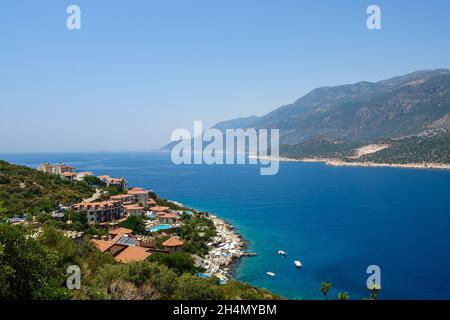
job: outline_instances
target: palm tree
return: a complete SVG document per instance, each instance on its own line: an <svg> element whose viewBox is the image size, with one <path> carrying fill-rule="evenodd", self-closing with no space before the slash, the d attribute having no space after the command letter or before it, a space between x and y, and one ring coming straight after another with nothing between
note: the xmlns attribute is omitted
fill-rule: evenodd
<svg viewBox="0 0 450 320"><path fill-rule="evenodd" d="M328 282L324 282L321 284L321 288L320 290L324 295L326 300L328 300L328 296L327 295L332 285L332 283Z"/></svg>
<svg viewBox="0 0 450 320"><path fill-rule="evenodd" d="M342 292L344 293L338 293L338 295L337 299L340 300L349 300L349 296L347 292Z"/></svg>
<svg viewBox="0 0 450 320"><path fill-rule="evenodd" d="M377 297L378 293L381 289L381 287L376 285L372 285L369 289L370 295L369 300L377 300Z"/></svg>

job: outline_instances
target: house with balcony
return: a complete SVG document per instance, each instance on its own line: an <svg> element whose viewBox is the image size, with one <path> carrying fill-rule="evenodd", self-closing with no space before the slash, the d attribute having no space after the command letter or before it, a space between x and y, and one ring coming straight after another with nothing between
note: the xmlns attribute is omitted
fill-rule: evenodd
<svg viewBox="0 0 450 320"><path fill-rule="evenodd" d="M179 217L175 214L171 213L162 213L157 215L157 220L158 218L159 223L164 224L174 225L176 224Z"/></svg>
<svg viewBox="0 0 450 320"><path fill-rule="evenodd" d="M127 217L136 217L143 218L145 215L146 211L143 207L133 204L123 205L124 209L124 212Z"/></svg>
<svg viewBox="0 0 450 320"><path fill-rule="evenodd" d="M149 193L148 191L141 188L139 188L135 187L130 190L128 190L127 194L131 196L132 196L132 203L139 205L147 209L149 197Z"/></svg>
<svg viewBox="0 0 450 320"><path fill-rule="evenodd" d="M64 180L69 181L74 181L76 179L77 175L76 173L72 172L65 172L61 174L61 178Z"/></svg>
<svg viewBox="0 0 450 320"><path fill-rule="evenodd" d="M85 213L89 224L96 224L114 221L123 218L123 207L121 201L115 201L109 200L107 201L95 202L87 203L85 202L74 205L73 208L75 211Z"/></svg>
<svg viewBox="0 0 450 320"><path fill-rule="evenodd" d="M62 175L65 173L73 173L75 169L74 167L65 165L66 164L56 164L42 163L38 168L38 170L45 173L52 174Z"/></svg>
<svg viewBox="0 0 450 320"><path fill-rule="evenodd" d="M120 194L116 195L110 196L110 199L114 201L119 201L123 204L132 204L133 202L133 196L126 194Z"/></svg>
<svg viewBox="0 0 450 320"><path fill-rule="evenodd" d="M123 190L127 190L128 188L128 183L126 179L124 178L111 178L110 176L106 175L101 175L103 176L98 176L99 179L105 183L107 187L115 187Z"/></svg>

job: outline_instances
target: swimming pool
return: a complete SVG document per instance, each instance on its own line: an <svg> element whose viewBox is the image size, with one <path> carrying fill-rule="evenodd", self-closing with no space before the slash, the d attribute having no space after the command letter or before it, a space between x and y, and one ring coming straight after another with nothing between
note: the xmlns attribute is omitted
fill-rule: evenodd
<svg viewBox="0 0 450 320"><path fill-rule="evenodd" d="M196 276L203 279L207 279L212 277L212 275L211 274L203 273L196 273ZM226 281L223 279L218 279L220 284L226 284Z"/></svg>
<svg viewBox="0 0 450 320"><path fill-rule="evenodd" d="M149 229L147 229L147 231L152 232L156 232L158 231L172 228L172 226L167 224L161 224L159 225L158 225Z"/></svg>

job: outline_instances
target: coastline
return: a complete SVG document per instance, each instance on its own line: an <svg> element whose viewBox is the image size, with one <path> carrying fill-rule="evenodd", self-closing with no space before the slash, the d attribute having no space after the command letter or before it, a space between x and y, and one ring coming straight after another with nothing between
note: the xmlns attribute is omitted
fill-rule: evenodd
<svg viewBox="0 0 450 320"><path fill-rule="evenodd" d="M271 290L271 292L275 292L286 297L295 298L315 297L316 292L318 288L308 285L318 279L310 279L308 273L298 279L293 277L291 271L292 267L291 268L283 269L283 273L273 269L269 263L269 267L261 267L261 260L266 261L274 257L274 249L269 252L262 247L258 252L261 258L257 258L253 261L248 261L245 259L239 259L237 256L235 261L230 266L230 273L232 276L230 282L232 284L234 283L234 279L248 283L254 286L267 288ZM229 208L226 202L225 205L220 207L220 213L211 208L209 212L210 212L219 219L223 220L226 223L236 228L234 231L241 234L245 240L250 241L250 245L253 241L256 244L261 241L261 237L251 231L253 230L242 229L241 226L249 225L246 223L254 218L241 220L243 216L250 216L259 210L249 211L249 214L245 211L246 215L232 213L235 212ZM173 190L168 188L172 186L166 187L166 182L160 183L155 183L156 178L160 177L159 169L157 174L145 175L139 172L140 180L135 183L140 184L144 184L153 190L161 192L161 196L165 196L169 199L175 199L181 202L186 201L182 196L187 196L183 193L187 185L188 186L192 184L191 180ZM388 171L387 179L383 176L383 179L378 179L384 186L386 180L389 181L389 177L390 173L394 173L392 178L395 179L399 173L403 176L403 174L416 176L416 173L420 173L420 171L404 170L399 169L395 170L386 170L380 169L380 174L384 175ZM339 174L333 175L338 181L343 177L347 177L348 173L351 176L356 176L365 172L371 175L373 174L372 170L378 171L376 169L354 170L337 169ZM412 198L420 199L416 202L413 202L412 206L402 209L402 211L408 211L412 207L417 208L417 210L421 210L421 201L424 195L423 191L428 187L414 187L413 191L416 189L417 193L413 192ZM314 173L317 170L321 171L327 168L321 164L317 165L312 165L314 168L307 165L294 165L290 166L296 171L293 172L308 172L311 168ZM203 212L209 210L201 210L211 206L209 201L206 202L202 201L198 202L193 200L192 204L199 207L192 206L192 209L196 209L195 211ZM197 199L201 196L209 197L212 195L207 193L209 187L207 188L203 188L199 191L195 193L189 193L189 197L185 197L188 199ZM264 272L269 270L274 271L279 275L283 275L284 278L279 277L274 279L265 276ZM292 178L294 179L282 180L286 184L298 186L308 185L303 183L296 183L297 176ZM337 250L330 259L339 259L344 256L346 251ZM435 181L435 175L440 176L438 172L445 173L445 171L436 171L434 174L433 171L427 171L433 176L431 181ZM401 200L404 196L407 202L410 197L408 192L402 193L399 194ZM410 215L406 214L399 217L397 220L402 222L407 220ZM307 284L302 292L297 292L296 288L300 286L302 282ZM348 204L346 200L338 204L338 208L346 208ZM314 240L315 234L309 231L305 233L309 238ZM403 179L405 182L399 182L399 185L408 187L409 180ZM303 255L298 257L305 261L305 267L309 264L301 251L298 251ZM390 217L397 209L396 205L391 207L396 210L388 211L387 213ZM121 157L110 166L115 166L116 163L123 165ZM128 171L120 171L121 175L127 176L129 171L135 170L131 169ZM271 204L268 200L261 203L271 208ZM290 250L290 248L282 248L287 250L289 254L294 254L295 250ZM320 226L320 223L313 223L314 228L307 228L310 229L320 229L315 226ZM433 198L434 204L439 204L439 198L435 197ZM359 297L359 291L352 294L352 298ZM274 195L279 199L283 191L279 192ZM325 281L329 279L326 275L319 278ZM403 281L407 281L399 273L397 276ZM402 234L400 238L407 239L407 234ZM246 175L242 175L242 180L237 181L246 181ZM422 171L425 177L429 176L426 171ZM359 272L355 267L352 271L352 273ZM217 181L213 181L211 186L217 185ZM202 258L204 257L209 253L205 250ZM270 180L264 187L270 187ZM226 185L218 191L221 192L226 188ZM353 185L353 182L345 185L347 187ZM223 178L219 177L219 181L223 183ZM397 195L391 198L397 201ZM214 193L218 193L216 189L212 189ZM255 247L251 244L249 248L253 249ZM435 210L441 210L438 205ZM350 233L353 240L353 232L348 232ZM307 242L309 248L311 243L312 242ZM390 297L390 293L386 292L387 296ZM237 206L233 201L232 206ZM204 216L210 220L207 214ZM355 237L361 239L357 234ZM189 208L188 202L185 204ZM362 202L357 202L359 208L359 203L364 203ZM249 207L253 207L251 202ZM291 208L295 208L295 203ZM269 226L268 231L273 226ZM208 246L206 250L211 250ZM441 190L446 188L439 187ZM434 194L437 192L433 192L429 194ZM445 206L443 206L444 211L445 213ZM362 197L354 197L360 199ZM441 201L445 204L445 200ZM426 248L425 244L422 248ZM259 273L262 269L263 273ZM272 234L268 233L269 237ZM403 245L404 242L399 242ZM437 298L440 295L436 294ZM170 193L166 190L172 191ZM438 234L442 232L435 232ZM315 254L311 256L314 258ZM335 281L337 283L335 279L330 279ZM354 191L347 188L352 192ZM87 170L85 167L83 170ZM347 180L353 180L352 178ZM441 179L445 181L447 179ZM301 188L297 189L301 191ZM261 202L261 199L257 200ZM177 203L181 205L183 203ZM246 234L248 230L249 234ZM410 242L410 239L406 240ZM420 239L419 242L423 242ZM249 250L248 248L243 250ZM340 186L339 182L337 185ZM150 166L154 164L149 164ZM213 205L214 208L216 205ZM338 231L339 234L341 231ZM359 185L358 181L357 185ZM241 209L245 210L245 208Z"/></svg>
<svg viewBox="0 0 450 320"><path fill-rule="evenodd" d="M277 160L283 162L293 162L316 163L323 163L329 166L344 167L387 167L398 168L421 169L433 169L450 170L450 164L436 163L408 163L404 164L398 163L385 163L367 162L357 161L351 162L337 159L327 158L305 158L299 159L284 157L273 158L271 157L258 157L258 159L275 161Z"/></svg>
<svg viewBox="0 0 450 320"><path fill-rule="evenodd" d="M204 212L205 218L210 220L214 225L217 234L207 242L207 252L204 257L199 256L195 254L191 254L197 266L205 268L205 275L211 276L215 276L223 282L229 281L233 272L232 265L242 257L248 255L244 250L247 244L240 234L235 231L235 227L230 223L212 213ZM159 198L180 208L176 209L170 209L169 206L165 207L168 211L179 215L181 210L191 210L197 214L203 213L203 211L185 206L183 203L171 199L163 198ZM109 194L100 187L96 187L94 192L82 199L83 203L90 203L101 200L102 196ZM158 197L155 192L144 190L149 193L149 197ZM78 174L88 173L92 176L97 177L91 172L85 171ZM39 170L30 165L26 165L32 170ZM158 206L157 202L153 201L153 206ZM114 222L123 222L119 219L115 219ZM141 192L145 192L141 187ZM76 168L71 167L73 171ZM145 228L148 229L148 223ZM72 207L71 203L68 207ZM174 226L179 228L179 225ZM125 180L125 178L119 178Z"/></svg>
<svg viewBox="0 0 450 320"><path fill-rule="evenodd" d="M242 235L236 232L234 226L230 223L214 214L207 212L207 218L213 222L216 230L216 236L211 239L207 244L208 248L208 253L203 257L196 255L192 255L197 266L205 269L203 276L210 277L215 276L223 283L228 282L232 277L234 271L232 267L242 256L254 255L244 251L248 243L243 239ZM199 214L200 210L188 207L181 203L171 199L164 199L167 201L179 206L193 211Z"/></svg>
<svg viewBox="0 0 450 320"><path fill-rule="evenodd" d="M234 226L227 222L223 219L213 214L209 213L208 216L213 222L216 229L217 234L208 245L209 249L208 253L203 260L202 266L205 268L207 274L214 276L225 282L229 281L233 272L232 267L239 259L245 255L244 249L247 245L247 243L240 234L236 232Z"/></svg>
<svg viewBox="0 0 450 320"><path fill-rule="evenodd" d="M203 257L195 255L193 257L196 262L196 265L205 269L204 275L209 277L214 276L218 278L223 282L227 282L231 279L234 272L233 265L245 256L255 255L244 251L248 244L246 240L243 239L242 235L235 231L235 227L224 219L207 211L207 218L213 222L216 230L216 236L207 243L208 249L208 253ZM168 201L182 207L187 207L183 204L174 200L166 199ZM197 209L192 208L188 209L197 212L201 211Z"/></svg>

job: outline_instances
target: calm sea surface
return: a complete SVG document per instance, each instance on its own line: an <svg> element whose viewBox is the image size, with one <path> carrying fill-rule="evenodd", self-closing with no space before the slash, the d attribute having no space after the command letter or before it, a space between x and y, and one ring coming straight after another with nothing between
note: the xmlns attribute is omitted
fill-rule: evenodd
<svg viewBox="0 0 450 320"><path fill-rule="evenodd" d="M161 196L181 202L189 206L213 212L231 222L250 244L249 250L259 253L257 257L242 259L235 267L235 278L271 290L288 298L321 299L320 282L331 281L334 286L329 296L334 298L339 291L347 291L354 300L368 295L365 287L367 277L366 270L369 265L380 265L382 274L380 299L450 299L450 171L377 168L328 167L322 164L302 163L281 163L279 174L274 176L260 176L258 166L176 166L171 163L169 154L149 153L81 154L42 154L0 155L0 159L37 168L40 162L64 162L82 170L89 170L95 173L126 177L131 186L140 186L153 190ZM304 267L299 270L294 267L294 260L301 260ZM284 258L277 255L277 250L285 250L289 255ZM267 277L266 271L276 272L276 277Z"/></svg>

